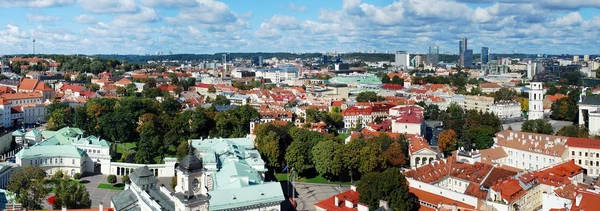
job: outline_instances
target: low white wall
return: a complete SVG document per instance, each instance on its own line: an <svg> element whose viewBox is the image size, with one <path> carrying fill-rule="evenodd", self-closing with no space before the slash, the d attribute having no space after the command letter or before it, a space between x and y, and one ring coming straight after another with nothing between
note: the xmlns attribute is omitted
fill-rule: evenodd
<svg viewBox="0 0 600 211"><path fill-rule="evenodd" d="M141 164L127 163L104 161L101 162L101 174L108 175L112 174L121 176L122 175L127 175L129 174L139 167L148 166L149 169L155 173L157 177L171 177L175 176L175 165L177 162L177 158L165 158L165 164Z"/></svg>

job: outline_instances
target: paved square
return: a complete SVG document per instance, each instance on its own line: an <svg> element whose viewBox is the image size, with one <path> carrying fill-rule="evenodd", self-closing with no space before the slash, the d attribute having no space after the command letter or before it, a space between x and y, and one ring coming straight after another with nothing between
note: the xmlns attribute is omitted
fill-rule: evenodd
<svg viewBox="0 0 600 211"><path fill-rule="evenodd" d="M92 208L98 207L99 203L102 202L104 207L106 208L110 207L111 203L111 197L119 193L121 190L114 190L100 189L96 187L101 183L106 183L106 175L95 175L91 176L87 176L80 179L84 181L90 181L85 184L86 188L89 192L92 203ZM120 176L118 180L120 183Z"/></svg>
<svg viewBox="0 0 600 211"><path fill-rule="evenodd" d="M314 204L320 201L339 193L349 190L351 187L343 185L342 186L338 185L310 184L306 183L295 183L295 189L296 193L295 198L297 202L297 211L308 210L316 210Z"/></svg>

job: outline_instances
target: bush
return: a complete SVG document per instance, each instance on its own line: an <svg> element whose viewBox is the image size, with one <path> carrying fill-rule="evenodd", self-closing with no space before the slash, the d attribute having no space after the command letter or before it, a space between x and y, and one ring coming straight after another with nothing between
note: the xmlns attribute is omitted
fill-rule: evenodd
<svg viewBox="0 0 600 211"><path fill-rule="evenodd" d="M81 179L81 176L83 176L79 173L75 173L73 177L73 179L77 180Z"/></svg>
<svg viewBox="0 0 600 211"><path fill-rule="evenodd" d="M173 176L171 180L171 184L170 184L172 189L174 190L177 185L177 177L175 176Z"/></svg>
<svg viewBox="0 0 600 211"><path fill-rule="evenodd" d="M130 179L128 175L123 175L125 176L122 176L121 180L123 184L127 183L131 180Z"/></svg>
<svg viewBox="0 0 600 211"><path fill-rule="evenodd" d="M107 177L107 182L113 184L117 182L117 178L116 175L112 175L112 174Z"/></svg>
<svg viewBox="0 0 600 211"><path fill-rule="evenodd" d="M63 172L61 171L63 170L60 170L54 173L56 174L53 175L53 179L58 181L59 180L63 178L64 176Z"/></svg>

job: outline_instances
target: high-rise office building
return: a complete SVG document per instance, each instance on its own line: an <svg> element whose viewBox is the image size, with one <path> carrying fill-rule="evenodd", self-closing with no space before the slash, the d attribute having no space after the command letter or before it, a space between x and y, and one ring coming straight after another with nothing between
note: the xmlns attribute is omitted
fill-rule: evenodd
<svg viewBox="0 0 600 211"><path fill-rule="evenodd" d="M467 47L467 38L464 37L463 36L459 42L459 66L464 67L465 65L465 53L468 48Z"/></svg>
<svg viewBox="0 0 600 211"><path fill-rule="evenodd" d="M482 47L481 52L480 59L481 57L481 65L485 65L488 64L489 60L489 48L487 47Z"/></svg>
<svg viewBox="0 0 600 211"><path fill-rule="evenodd" d="M262 67L263 65L263 57L261 56L260 55L258 59L259 67Z"/></svg>
<svg viewBox="0 0 600 211"><path fill-rule="evenodd" d="M473 50L471 49L467 49L464 54L464 63L463 67L472 67L473 65Z"/></svg>
<svg viewBox="0 0 600 211"><path fill-rule="evenodd" d="M429 51L427 59L428 64L434 66L435 66L438 64L439 60L439 47L437 46L429 46Z"/></svg>
<svg viewBox="0 0 600 211"><path fill-rule="evenodd" d="M589 55L585 55L584 54L583 59L585 62L589 61Z"/></svg>
<svg viewBox="0 0 600 211"><path fill-rule="evenodd" d="M409 57L410 59L410 54L405 51L397 51L395 54L395 65L398 67L405 67L405 68L410 66L409 61L410 63Z"/></svg>

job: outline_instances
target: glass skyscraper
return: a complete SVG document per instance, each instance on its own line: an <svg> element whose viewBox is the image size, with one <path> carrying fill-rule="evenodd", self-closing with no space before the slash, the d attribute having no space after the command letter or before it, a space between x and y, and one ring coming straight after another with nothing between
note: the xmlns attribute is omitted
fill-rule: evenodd
<svg viewBox="0 0 600 211"><path fill-rule="evenodd" d="M429 51L427 59L427 61L430 65L435 66L438 64L439 60L439 47L437 46L429 46Z"/></svg>
<svg viewBox="0 0 600 211"><path fill-rule="evenodd" d="M487 47L482 47L481 52L480 59L481 57L481 64L484 65L488 64L489 60L489 48Z"/></svg>
<svg viewBox="0 0 600 211"><path fill-rule="evenodd" d="M464 37L463 36L459 42L459 64L461 67L465 67L465 52L466 52L468 48L467 47L467 38Z"/></svg>

